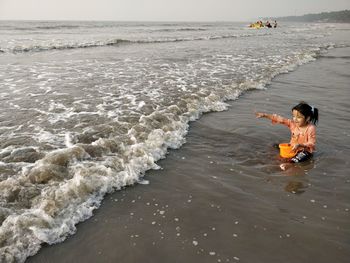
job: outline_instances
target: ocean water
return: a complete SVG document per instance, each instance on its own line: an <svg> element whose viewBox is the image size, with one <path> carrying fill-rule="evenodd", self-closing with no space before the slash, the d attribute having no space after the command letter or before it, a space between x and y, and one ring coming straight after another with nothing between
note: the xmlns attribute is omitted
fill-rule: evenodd
<svg viewBox="0 0 350 263"><path fill-rule="evenodd" d="M303 64L313 61L333 48L348 47L349 43L331 38L332 33L345 29L346 25L322 24L282 24L276 29L249 29L245 23L161 23L81 22L22 22L0 21L0 96L1 102L0 123L0 248L1 262L23 262L29 256L36 254L42 245L61 242L76 232L76 224L91 217L94 210L98 208L106 194L137 184L149 184L143 178L147 170L160 168L156 162L166 157L169 150L178 148L185 143L190 122L199 119L204 112L227 110L227 101L240 99L241 95L248 91L265 88L277 75L291 71Z"/></svg>

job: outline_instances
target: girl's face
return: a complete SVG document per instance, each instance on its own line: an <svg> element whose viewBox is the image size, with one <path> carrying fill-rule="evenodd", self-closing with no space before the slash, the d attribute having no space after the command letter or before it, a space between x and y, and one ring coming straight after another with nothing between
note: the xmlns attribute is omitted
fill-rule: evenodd
<svg viewBox="0 0 350 263"><path fill-rule="evenodd" d="M292 112L293 118L293 120L298 127L302 127L307 125L309 120L309 118L305 118L305 116L298 111L297 110L293 110Z"/></svg>

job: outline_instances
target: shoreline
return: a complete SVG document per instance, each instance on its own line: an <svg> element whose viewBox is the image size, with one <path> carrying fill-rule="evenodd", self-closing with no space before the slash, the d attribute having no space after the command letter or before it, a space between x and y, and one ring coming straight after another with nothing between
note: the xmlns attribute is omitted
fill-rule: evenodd
<svg viewBox="0 0 350 263"><path fill-rule="evenodd" d="M350 256L350 246L346 242L349 231L348 190L350 181L347 172L349 165L346 157L350 150L343 141L350 139L348 131L338 132L350 119L341 110L349 111L350 103L346 100L347 84L350 78L346 73L346 57L350 48L332 49L316 61L303 65L292 72L275 77L265 90L257 90L246 93L236 100L229 102L230 107L227 111L205 114L198 120L192 123L184 145L178 150L171 150L165 159L158 162L162 169L157 171L148 171L143 179L151 181L149 185L134 185L106 196L92 218L77 225L77 233L58 245L44 246L35 256L28 258L26 262L74 262L78 261L91 262L235 262L308 262L312 261L327 262L334 259L345 263ZM318 151L312 162L283 173L278 167L277 150L270 146L274 143L289 139L289 131L283 127L272 125L267 121L255 120L254 110L273 112L289 117L289 109L302 99L319 108L321 117L318 132ZM333 83L341 87L337 92L327 87ZM343 65L334 69L334 62ZM333 100L340 104L341 109L337 108Z"/></svg>

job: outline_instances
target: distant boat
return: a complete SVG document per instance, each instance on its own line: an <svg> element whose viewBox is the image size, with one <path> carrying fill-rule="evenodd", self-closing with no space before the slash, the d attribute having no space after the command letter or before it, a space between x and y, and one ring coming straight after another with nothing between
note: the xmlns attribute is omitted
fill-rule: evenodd
<svg viewBox="0 0 350 263"><path fill-rule="evenodd" d="M265 26L261 23L255 22L257 23L253 23L249 25L250 28L259 29L264 27Z"/></svg>

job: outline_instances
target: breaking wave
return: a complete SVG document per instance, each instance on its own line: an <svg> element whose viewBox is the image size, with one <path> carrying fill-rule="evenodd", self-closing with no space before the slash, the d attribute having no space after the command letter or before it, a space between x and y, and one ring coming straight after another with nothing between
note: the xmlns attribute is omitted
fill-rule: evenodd
<svg viewBox="0 0 350 263"><path fill-rule="evenodd" d="M57 50L81 49L84 48L92 48L108 46L115 46L131 44L143 44L166 43L178 42L193 41L201 41L214 40L234 38L247 37L256 37L258 34L254 34L244 33L246 34L234 35L219 35L199 37L173 38L158 39L142 40L116 39L96 41L79 43L57 43L57 42L41 44L19 45L11 47L0 47L0 53L15 53L37 52ZM269 32L264 32L258 35L262 36L269 35Z"/></svg>

